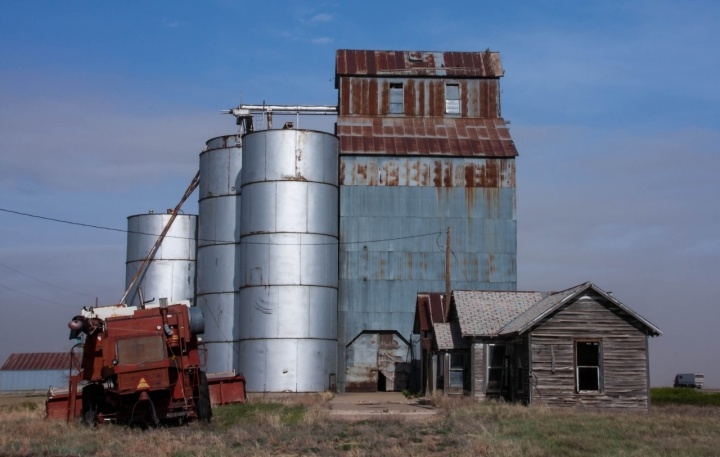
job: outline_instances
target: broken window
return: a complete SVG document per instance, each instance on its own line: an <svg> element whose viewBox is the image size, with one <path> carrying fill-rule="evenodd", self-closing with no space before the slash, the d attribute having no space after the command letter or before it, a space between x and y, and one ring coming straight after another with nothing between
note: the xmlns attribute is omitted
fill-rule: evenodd
<svg viewBox="0 0 720 457"><path fill-rule="evenodd" d="M446 101L445 114L460 114L460 93L459 84L446 84L445 89Z"/></svg>
<svg viewBox="0 0 720 457"><path fill-rule="evenodd" d="M400 114L404 113L404 100L403 83L390 83L390 114Z"/></svg>
<svg viewBox="0 0 720 457"><path fill-rule="evenodd" d="M450 355L449 374L449 387L458 387L462 388L464 385L464 380L465 358L464 354L455 353Z"/></svg>
<svg viewBox="0 0 720 457"><path fill-rule="evenodd" d="M595 340L593 341L575 341L575 348L576 387L578 392L597 392L601 391L602 381L602 345L600 341Z"/></svg>
<svg viewBox="0 0 720 457"><path fill-rule="evenodd" d="M487 345L487 365L486 388L486 392L500 392L508 386L508 379L506 368L506 345Z"/></svg>

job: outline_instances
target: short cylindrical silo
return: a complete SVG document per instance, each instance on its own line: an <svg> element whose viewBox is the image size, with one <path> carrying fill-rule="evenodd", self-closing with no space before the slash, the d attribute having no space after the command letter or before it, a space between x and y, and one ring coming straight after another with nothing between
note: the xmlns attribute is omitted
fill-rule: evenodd
<svg viewBox="0 0 720 457"><path fill-rule="evenodd" d="M239 294L237 277L241 192L241 183L242 152L241 145L236 135L228 135L207 140L205 149L200 155L198 262L197 303L202 308L205 320L205 333L202 337L207 349L207 371L211 373L237 371L237 354L235 346L237 339L237 313Z"/></svg>
<svg viewBox="0 0 720 457"><path fill-rule="evenodd" d="M140 305L142 300L146 302L156 302L165 297L170 303L189 299L192 303L195 293L196 259L196 238L197 216L192 215L178 214L171 227L145 270L137 280L126 297L126 305ZM128 216L128 227L125 288L129 286L161 233L171 217L170 213L150 213Z"/></svg>
<svg viewBox="0 0 720 457"><path fill-rule="evenodd" d="M253 132L243 137L242 203L240 258L241 264L239 326L239 366L246 378L246 389L251 392L314 392L327 390L336 374L337 332L338 240L338 138L327 133L303 130L284 129Z"/></svg>

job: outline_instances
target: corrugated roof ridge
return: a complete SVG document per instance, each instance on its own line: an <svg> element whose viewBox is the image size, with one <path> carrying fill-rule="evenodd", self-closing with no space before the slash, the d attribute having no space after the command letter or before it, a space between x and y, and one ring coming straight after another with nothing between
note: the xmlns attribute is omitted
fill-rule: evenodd
<svg viewBox="0 0 720 457"><path fill-rule="evenodd" d="M10 354L0 369L0 371L15 371L58 370L69 368L69 362L70 352L36 352L34 353L14 353Z"/></svg>

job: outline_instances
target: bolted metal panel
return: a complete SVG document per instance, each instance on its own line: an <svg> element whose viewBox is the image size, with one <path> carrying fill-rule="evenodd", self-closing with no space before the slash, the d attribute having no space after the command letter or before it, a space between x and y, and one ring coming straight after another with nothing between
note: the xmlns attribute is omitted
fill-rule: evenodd
<svg viewBox="0 0 720 457"><path fill-rule="evenodd" d="M127 305L139 305L141 297L138 288L142 289L143 300L147 301L165 298L171 301L193 300L195 295L196 251L197 215L177 215L177 217L144 273L129 292L126 301ZM128 216L128 229L126 267L126 288L130 283L170 218L172 214L151 213Z"/></svg>
<svg viewBox="0 0 720 457"><path fill-rule="evenodd" d="M207 350L207 357L205 369L209 373L218 373L236 370L237 365L237 351L235 344L237 337L237 317L235 312L239 307L239 297L237 293L218 293L198 295L198 305L202 309L205 321L205 333L201 339Z"/></svg>
<svg viewBox="0 0 720 457"><path fill-rule="evenodd" d="M237 339L237 316L239 293L237 284L240 231L242 149L236 135L227 135L208 140L205 149L200 155L200 164L198 250L198 268L197 301L205 316L205 330L203 341L207 348L207 372L237 371L236 343Z"/></svg>
<svg viewBox="0 0 720 457"><path fill-rule="evenodd" d="M338 229L337 138L326 133L288 129L253 132L244 136L244 148L240 258L240 274L237 278L242 306L239 311L239 367L246 375L248 392L302 392L326 390L329 386L330 373L335 374L337 343Z"/></svg>
<svg viewBox="0 0 720 457"><path fill-rule="evenodd" d="M328 390L330 377L335 375L337 351L336 340L291 339L270 339L248 340L241 341L239 345L240 358L245 361L244 368L244 373L246 380L246 391L251 392L316 392Z"/></svg>

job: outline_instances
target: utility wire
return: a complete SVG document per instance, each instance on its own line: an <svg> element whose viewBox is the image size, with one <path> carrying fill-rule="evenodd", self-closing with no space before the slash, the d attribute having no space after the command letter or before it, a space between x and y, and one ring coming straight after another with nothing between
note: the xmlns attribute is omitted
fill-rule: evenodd
<svg viewBox="0 0 720 457"><path fill-rule="evenodd" d="M57 302L38 297L15 289L4 285L0 284L0 287L31 298L45 302L65 307L69 307L70 305Z"/></svg>
<svg viewBox="0 0 720 457"><path fill-rule="evenodd" d="M240 241L241 244L256 245L282 245L293 246L297 245L302 246L342 245L365 244L376 243L390 241L396 241L436 235L440 235L444 232L432 232L421 234L391 238L360 241L342 242L298 243L282 243L272 242ZM61 223L98 229L126 233L138 234L152 236L159 236L159 234L125 230L114 228L76 222L53 218L26 213L2 208L0 208L0 211L28 217L51 221ZM198 242L236 244L236 240L219 240L197 239ZM196 240L192 237L183 237L166 235L166 238L174 238L179 239Z"/></svg>
<svg viewBox="0 0 720 457"><path fill-rule="evenodd" d="M27 274L2 263L0 263L0 266L26 277L34 280L46 285L68 292L74 293L76 294L90 297L95 298L95 295L89 294L68 289L45 281Z"/></svg>

